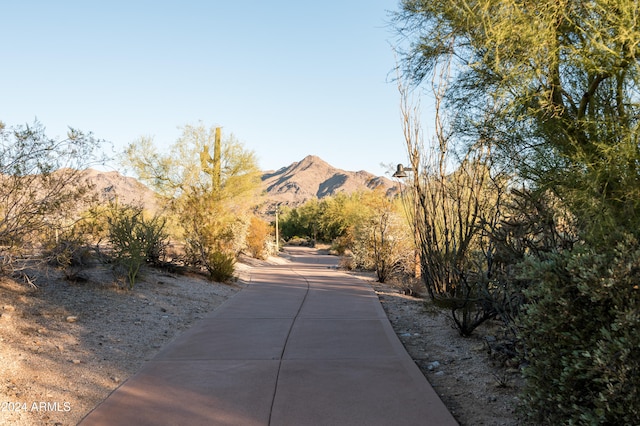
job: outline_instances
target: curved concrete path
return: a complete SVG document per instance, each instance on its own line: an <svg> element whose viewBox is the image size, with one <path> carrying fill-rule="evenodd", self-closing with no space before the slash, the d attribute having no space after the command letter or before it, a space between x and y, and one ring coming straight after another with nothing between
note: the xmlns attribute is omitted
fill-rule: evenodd
<svg viewBox="0 0 640 426"><path fill-rule="evenodd" d="M116 390L81 422L82 426L97 425L324 425L331 426L456 425L456 422L407 353L395 334L374 292L367 283L335 270L335 257L322 256L309 249L289 249L291 264L256 269L252 274L251 284L209 315L173 340L152 360Z"/></svg>

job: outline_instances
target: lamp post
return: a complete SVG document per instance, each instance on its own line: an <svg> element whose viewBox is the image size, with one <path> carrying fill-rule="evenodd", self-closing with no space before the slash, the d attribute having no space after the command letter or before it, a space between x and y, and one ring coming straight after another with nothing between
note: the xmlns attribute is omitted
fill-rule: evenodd
<svg viewBox="0 0 640 426"><path fill-rule="evenodd" d="M280 204L276 205L275 218L275 239L276 255L280 254L279 253L279 205Z"/></svg>
<svg viewBox="0 0 640 426"><path fill-rule="evenodd" d="M415 278L421 278L421 266L420 264L421 260L419 244L420 239L418 232L418 217L417 219L418 212L417 197L414 197L413 201L414 213L413 221L414 235L414 249L415 261L414 274ZM402 179L408 177L407 172L415 172L415 169L411 167L406 167L402 164L398 164L396 172L392 176L395 178ZM414 190L417 190L415 183L415 175L414 178Z"/></svg>

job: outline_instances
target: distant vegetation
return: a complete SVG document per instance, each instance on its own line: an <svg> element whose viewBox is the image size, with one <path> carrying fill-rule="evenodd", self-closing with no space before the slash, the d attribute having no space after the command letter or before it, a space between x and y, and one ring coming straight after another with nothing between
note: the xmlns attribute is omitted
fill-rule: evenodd
<svg viewBox="0 0 640 426"><path fill-rule="evenodd" d="M400 199L389 199L383 190L350 193L342 193L319 200L313 199L296 208L283 207L279 223L283 238L287 240L298 240L302 237L312 241L330 242L335 253L342 255L349 254L344 266L351 268L361 268L375 271L380 282L384 282L393 276L405 274L414 269L414 243L411 228L404 212L404 208Z"/></svg>

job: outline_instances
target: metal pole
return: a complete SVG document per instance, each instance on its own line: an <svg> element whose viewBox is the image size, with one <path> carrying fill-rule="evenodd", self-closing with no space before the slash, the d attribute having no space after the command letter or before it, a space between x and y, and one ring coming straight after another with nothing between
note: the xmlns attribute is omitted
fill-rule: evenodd
<svg viewBox="0 0 640 426"><path fill-rule="evenodd" d="M275 240L276 254L279 253L279 218L278 214L279 206L276 206L276 210L275 214L276 218L275 223Z"/></svg>

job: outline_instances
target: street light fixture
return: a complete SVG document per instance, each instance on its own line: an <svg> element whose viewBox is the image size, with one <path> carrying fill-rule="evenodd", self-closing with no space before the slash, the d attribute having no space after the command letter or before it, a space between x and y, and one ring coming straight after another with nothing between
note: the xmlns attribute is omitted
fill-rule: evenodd
<svg viewBox="0 0 640 426"><path fill-rule="evenodd" d="M405 168L403 164L399 164L397 165L397 169L396 171L392 176L396 178L404 178L408 177L407 173L405 172L410 171L414 171L414 169L410 167L406 167Z"/></svg>

